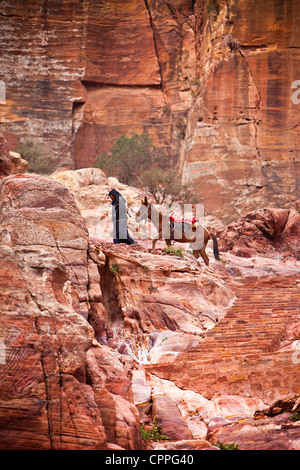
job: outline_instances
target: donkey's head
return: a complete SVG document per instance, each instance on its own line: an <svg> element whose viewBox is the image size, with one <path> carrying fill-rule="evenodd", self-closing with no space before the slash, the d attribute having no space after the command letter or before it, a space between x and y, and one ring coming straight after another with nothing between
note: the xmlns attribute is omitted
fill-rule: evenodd
<svg viewBox="0 0 300 470"><path fill-rule="evenodd" d="M137 218L137 221L146 220L150 216L151 210L151 206L148 201L147 197L146 195L142 201L141 200L141 205L139 209L136 214Z"/></svg>

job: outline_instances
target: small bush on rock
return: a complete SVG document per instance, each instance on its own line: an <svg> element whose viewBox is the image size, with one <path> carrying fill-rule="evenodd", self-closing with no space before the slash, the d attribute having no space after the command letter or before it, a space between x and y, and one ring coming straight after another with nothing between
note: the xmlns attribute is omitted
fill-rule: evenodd
<svg viewBox="0 0 300 470"><path fill-rule="evenodd" d="M184 257L184 255L182 247L176 248L175 248L172 246L168 246L164 248L165 253L168 254L178 256L182 258Z"/></svg>
<svg viewBox="0 0 300 470"><path fill-rule="evenodd" d="M154 420L153 422L153 426L150 430L146 430L144 425L141 425L141 427L140 431L142 439L146 441L150 441L169 440L170 438L171 437L161 434L162 429L160 425Z"/></svg>
<svg viewBox="0 0 300 470"><path fill-rule="evenodd" d="M228 444L223 444L220 442L216 443L218 444L214 444L221 450L239 450L238 448L238 444L234 443Z"/></svg>

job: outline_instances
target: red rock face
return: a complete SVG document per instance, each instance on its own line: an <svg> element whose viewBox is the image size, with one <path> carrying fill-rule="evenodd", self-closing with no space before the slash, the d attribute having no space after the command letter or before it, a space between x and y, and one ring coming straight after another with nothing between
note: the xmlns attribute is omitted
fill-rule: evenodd
<svg viewBox="0 0 300 470"><path fill-rule="evenodd" d="M125 370L117 357L109 351L105 354L97 351L100 345L93 347L94 330L87 320L90 311L95 312L88 299L95 301L97 293L89 295L94 278L87 261L88 239L87 231L71 194L62 185L47 178L28 175L11 175L1 181L0 268L1 313L0 320L1 357L0 370L0 448L5 449L106 449L109 441L128 449L139 447L139 427L137 410L126 400L129 384Z"/></svg>
<svg viewBox="0 0 300 470"><path fill-rule="evenodd" d="M154 142L159 142L164 149L168 151L170 139L170 132L169 117L164 113L165 103L160 89L153 89L145 87L134 87L126 86L117 88L113 86L103 86L93 87L87 86L87 101L83 109L83 122L76 135L74 150L75 167L81 168L94 164L95 157L103 152L109 152L114 142L123 135L147 132Z"/></svg>
<svg viewBox="0 0 300 470"><path fill-rule="evenodd" d="M157 9L156 3L133 0L114 2L91 2L86 6L65 0L58 5L43 6L41 2L27 5L25 12L23 3L12 5L7 2L3 13L6 17L3 51L3 71L7 100L3 107L5 119L1 126L13 148L20 138L37 137L48 145L53 153L58 153L62 163L67 166L83 167L91 165L98 154L109 149L119 135L147 132L155 142L176 156L178 152L178 133L182 132L182 122L172 122L171 112L184 112L191 101L187 79L195 76L194 21L192 2L176 2L174 11L167 4ZM19 56L18 62L11 63L11 56ZM19 33L25 21L27 30ZM157 45L156 37L160 38Z"/></svg>
<svg viewBox="0 0 300 470"><path fill-rule="evenodd" d="M153 40L153 34L149 19L149 15L144 3L137 0L119 0L112 2L90 2L88 17L86 45L88 52L86 59L86 65L84 79L90 82L111 85L159 86L161 81L155 47Z"/></svg>
<svg viewBox="0 0 300 470"><path fill-rule="evenodd" d="M11 149L15 148L20 138L37 139L46 144L50 153L60 154L62 161L69 163L67 150L72 137L72 115L73 103L83 99L84 93L80 80L84 68L83 57L83 48L85 8L82 4L68 0L64 3L56 2L49 7L42 2L28 2L25 6L24 2L5 2L2 11L3 15L1 25L2 35L5 39L1 53L2 61L2 78L6 87L6 102L0 107L4 118L1 126Z"/></svg>
<svg viewBox="0 0 300 470"><path fill-rule="evenodd" d="M93 330L79 313L72 308L63 292L64 285L68 280L68 270L62 260L69 251L69 262L73 251L66 239L85 243L86 233L80 225L80 216L71 198L67 195L62 186L51 185L51 181L44 178L20 177L12 176L2 181L1 220L1 336L5 344L5 359L0 371L1 389L0 396L1 448L44 449L74 448L76 443L84 448L91 448L105 445L105 436L97 406L91 403L89 390L77 381L73 375L84 363L86 350L90 348L93 336ZM85 433L80 445L76 437L76 427L80 433ZM78 413L83 415L81 422L74 426ZM65 232L64 242L59 234ZM63 221L67 213L69 222ZM23 426L16 425L21 420Z"/></svg>
<svg viewBox="0 0 300 470"><path fill-rule="evenodd" d="M262 2L243 0L222 5L218 13L210 13L210 27L214 31L211 37L210 30L204 29L198 55L200 76L198 95L188 120L193 123L185 153L182 159L184 177L195 180L207 212L217 214L226 222L231 221L234 214L243 215L251 210L268 205L287 207L299 196L297 182L299 171L299 107L292 98L294 81L300 72L297 59L299 40L293 26L293 18L299 14L299 2ZM231 50L223 39L228 34L242 45L239 50ZM274 24L270 31L269 24Z"/></svg>
<svg viewBox="0 0 300 470"><path fill-rule="evenodd" d="M204 202L207 212L221 218L227 223L256 208L268 205L287 207L299 197L298 181L299 175L299 109L297 87L300 71L298 56L299 38L296 29L299 7L297 0L287 2L244 0L229 2L221 0L208 6L204 0L177 0L173 2L150 0L138 0L91 2L87 5L65 0L59 3L46 5L40 1L27 4L6 2L3 8L2 79L6 87L6 101L1 107L4 118L0 126L13 149L25 137L36 137L46 144L50 153L56 154L63 165L78 168L91 166L101 151L109 151L116 139L123 134L146 133L169 154L173 165L178 157L184 180L192 180L196 183L199 202ZM242 46L237 51L224 38L230 36Z"/></svg>

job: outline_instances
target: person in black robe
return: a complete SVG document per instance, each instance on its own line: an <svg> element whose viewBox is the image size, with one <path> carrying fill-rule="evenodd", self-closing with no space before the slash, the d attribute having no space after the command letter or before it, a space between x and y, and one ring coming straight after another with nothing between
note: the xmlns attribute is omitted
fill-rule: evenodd
<svg viewBox="0 0 300 470"><path fill-rule="evenodd" d="M126 202L123 196L117 191L114 189L109 192L109 196L112 201L112 209L113 231L113 241L115 244L124 243L128 245L137 244L137 243L130 235L127 228L127 215Z"/></svg>

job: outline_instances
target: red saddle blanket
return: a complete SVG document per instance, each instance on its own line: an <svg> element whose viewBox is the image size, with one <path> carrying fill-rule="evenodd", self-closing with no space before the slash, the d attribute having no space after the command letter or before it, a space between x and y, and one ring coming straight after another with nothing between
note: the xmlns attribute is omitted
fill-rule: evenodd
<svg viewBox="0 0 300 470"><path fill-rule="evenodd" d="M193 216L194 217L184 216L180 215L174 211L173 211L169 214L169 218L172 222L177 223L187 223L191 225L195 224L198 220L197 218Z"/></svg>

